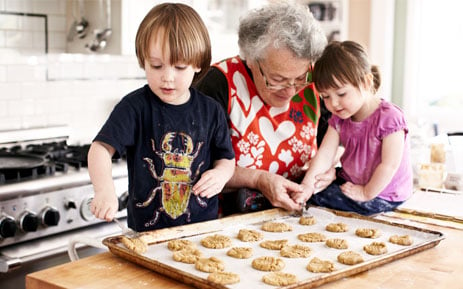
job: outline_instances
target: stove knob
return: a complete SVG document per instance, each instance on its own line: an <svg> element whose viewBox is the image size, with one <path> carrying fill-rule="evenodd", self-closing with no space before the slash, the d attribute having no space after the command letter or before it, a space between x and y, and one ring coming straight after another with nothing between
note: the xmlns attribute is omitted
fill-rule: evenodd
<svg viewBox="0 0 463 289"><path fill-rule="evenodd" d="M5 216L5 217L0 218L0 237L3 238L12 237L15 235L17 227L15 220L13 218Z"/></svg>
<svg viewBox="0 0 463 289"><path fill-rule="evenodd" d="M123 192L118 198L118 211L121 211L127 208L128 200L128 191Z"/></svg>
<svg viewBox="0 0 463 289"><path fill-rule="evenodd" d="M54 208L50 207L46 207L42 212L41 217L42 225L47 227L48 226L54 226L58 225L60 218L60 214L58 210Z"/></svg>
<svg viewBox="0 0 463 289"><path fill-rule="evenodd" d="M21 215L19 223L21 229L25 232L34 232L37 230L39 222L37 215L31 212L26 211Z"/></svg>

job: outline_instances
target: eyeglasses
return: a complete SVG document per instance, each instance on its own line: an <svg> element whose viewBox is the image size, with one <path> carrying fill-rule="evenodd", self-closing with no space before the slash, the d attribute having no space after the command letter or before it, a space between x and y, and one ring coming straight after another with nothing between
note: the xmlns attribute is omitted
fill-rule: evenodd
<svg viewBox="0 0 463 289"><path fill-rule="evenodd" d="M297 90L298 90L310 84L311 84L311 77L312 65L310 68L303 78L296 78L293 83L285 83L285 81L274 83L276 84L271 84L267 79L262 69L259 61L256 61L258 65L259 69L265 83L266 88L270 90L280 90L293 87Z"/></svg>

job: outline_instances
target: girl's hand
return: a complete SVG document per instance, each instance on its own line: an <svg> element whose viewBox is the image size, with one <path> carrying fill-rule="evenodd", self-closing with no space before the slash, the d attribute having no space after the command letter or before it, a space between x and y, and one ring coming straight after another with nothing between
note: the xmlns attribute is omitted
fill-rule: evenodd
<svg viewBox="0 0 463 289"><path fill-rule="evenodd" d="M347 196L353 200L362 202L370 200L370 199L366 197L365 187L361 185L356 185L350 182L347 182L340 186L341 191Z"/></svg>
<svg viewBox="0 0 463 289"><path fill-rule="evenodd" d="M305 204L315 192L315 188L313 185L307 184L302 183L300 186L301 190L292 194L291 197L294 201L295 203L300 204Z"/></svg>

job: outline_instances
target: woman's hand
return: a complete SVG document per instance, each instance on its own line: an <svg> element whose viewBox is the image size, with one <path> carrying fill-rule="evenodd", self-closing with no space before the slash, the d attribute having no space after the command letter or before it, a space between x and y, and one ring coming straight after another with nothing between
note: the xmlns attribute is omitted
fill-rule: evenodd
<svg viewBox="0 0 463 289"><path fill-rule="evenodd" d="M257 183L257 189L262 192L274 207L279 207L284 209L290 211L300 210L300 205L291 198L292 195L301 191L301 186L294 182L288 180L280 175L263 171L259 176Z"/></svg>

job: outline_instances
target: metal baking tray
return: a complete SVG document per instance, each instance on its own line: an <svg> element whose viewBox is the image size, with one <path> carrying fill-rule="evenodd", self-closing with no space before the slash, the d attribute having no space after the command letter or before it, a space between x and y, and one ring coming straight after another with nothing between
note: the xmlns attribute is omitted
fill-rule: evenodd
<svg viewBox="0 0 463 289"><path fill-rule="evenodd" d="M272 209L264 211L228 217L206 222L140 233L140 237L149 244L147 252L140 255L124 247L120 241L122 236L107 237L103 242L113 254L184 283L200 288L228 288L232 289L251 288L256 289L263 288L277 288L266 284L261 281L263 275L267 273L256 270L251 267L252 260L260 256L277 256L283 259L287 266L281 271L294 273L299 279L298 283L278 288L311 288L371 269L421 251L434 247L445 238L443 234L439 232L350 213L311 207L309 211L316 218L317 224L310 226L303 226L298 223L299 217L279 209ZM186 264L174 261L172 257L172 252L167 249L166 243L171 239L185 238L194 242L203 253L203 257L215 256L225 262L225 271L239 273L241 281L237 284L227 285L220 285L207 280L208 273L201 272L195 269L193 264ZM253 242L243 242L236 238L238 231L243 228L257 230L264 233L264 240L288 239L288 244L303 244L312 248L312 254L307 258L285 258L280 256L278 251L271 251L258 246L261 241ZM298 240L296 235L307 232L321 232L329 238L339 238L346 239L349 244L348 250L356 251L363 256L364 262L351 266L342 264L337 261L336 256L346 250L340 250L329 248L323 243L306 243ZM200 245L200 240L211 234L220 234L229 236L232 240L232 246L251 246L254 250L254 256L248 259L235 259L227 256L226 252L230 248L220 249L208 249ZM335 264L336 270L330 273L311 273L305 267L314 256L326 260L330 260ZM292 232L277 233L265 232L260 229L262 223L267 221L284 222L290 224L293 228ZM363 246L374 241L381 241L387 243L388 253L377 256L369 255L362 250ZM355 235L356 228L375 228L380 230L382 234L378 239L361 238ZM389 237L394 234L402 235L407 234L413 238L414 242L411 246L400 246L388 242ZM335 222L343 222L349 226L349 231L344 233L332 233L325 230L326 224Z"/></svg>

